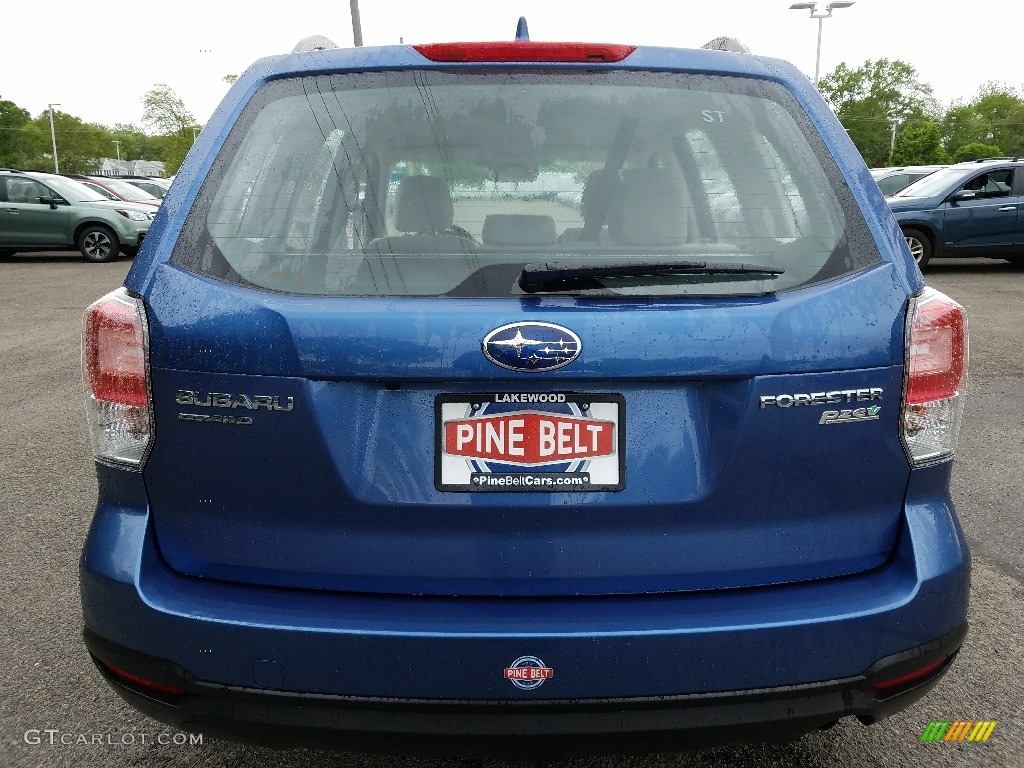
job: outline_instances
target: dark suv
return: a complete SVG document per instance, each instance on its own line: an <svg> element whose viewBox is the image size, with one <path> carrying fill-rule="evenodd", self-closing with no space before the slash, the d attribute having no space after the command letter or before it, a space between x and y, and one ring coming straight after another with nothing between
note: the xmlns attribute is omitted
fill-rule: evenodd
<svg viewBox="0 0 1024 768"><path fill-rule="evenodd" d="M299 51L258 61L238 79L188 155L123 286L87 309L84 331L86 402L99 482L98 506L80 564L86 646L103 676L132 705L176 727L269 744L553 758L568 752L664 750L701 744L793 738L851 716L872 724L922 697L951 665L966 634L970 558L948 490L964 402L968 335L963 307L925 284L868 170L829 106L795 66L737 51L518 41Z"/></svg>
<svg viewBox="0 0 1024 768"><path fill-rule="evenodd" d="M961 163L938 170L886 199L920 268L924 269L933 257L994 257L1024 263L1024 215L1020 211L1024 198L1024 160L1016 158L998 158Z"/></svg>

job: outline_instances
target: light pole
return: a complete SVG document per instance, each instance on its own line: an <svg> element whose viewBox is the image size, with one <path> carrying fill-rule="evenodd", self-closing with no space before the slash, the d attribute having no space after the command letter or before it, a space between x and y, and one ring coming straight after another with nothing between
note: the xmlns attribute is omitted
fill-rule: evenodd
<svg viewBox="0 0 1024 768"><path fill-rule="evenodd" d="M118 163L120 163L121 157L120 159L120 154L119 147L120 141L118 140L113 140L114 145L115 143L116 151L116 155Z"/></svg>
<svg viewBox="0 0 1024 768"><path fill-rule="evenodd" d="M353 31L353 41L355 47L361 47L363 43L358 3L358 0L350 0L350 8Z"/></svg>
<svg viewBox="0 0 1024 768"><path fill-rule="evenodd" d="M801 2L792 4L789 9L802 10L809 10L811 17L818 19L818 28L817 49L814 82L816 88L819 82L822 33L823 19L832 17L833 9L846 8L855 4L856 0L833 0L825 4L823 12L818 10L819 2Z"/></svg>
<svg viewBox="0 0 1024 768"><path fill-rule="evenodd" d="M55 174L59 174L59 167L55 137L53 111L53 107L61 105L58 103L48 104L49 112L49 119L51 131L51 138L52 144Z"/></svg>

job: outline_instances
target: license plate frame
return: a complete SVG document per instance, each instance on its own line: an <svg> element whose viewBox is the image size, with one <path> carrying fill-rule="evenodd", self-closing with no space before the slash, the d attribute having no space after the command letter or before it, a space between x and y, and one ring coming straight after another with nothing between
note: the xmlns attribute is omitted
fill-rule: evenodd
<svg viewBox="0 0 1024 768"><path fill-rule="evenodd" d="M502 493L585 493L622 491L626 485L625 426L625 399L620 393L546 392L490 392L444 393L435 396L435 488L441 492ZM511 455L517 450L523 451L519 458ZM499 446L501 455L493 455Z"/></svg>

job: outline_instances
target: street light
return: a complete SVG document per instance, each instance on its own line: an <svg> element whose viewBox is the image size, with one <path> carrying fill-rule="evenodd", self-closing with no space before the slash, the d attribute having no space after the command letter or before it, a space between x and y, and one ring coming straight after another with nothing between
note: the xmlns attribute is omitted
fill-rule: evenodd
<svg viewBox="0 0 1024 768"><path fill-rule="evenodd" d="M818 19L818 31L817 48L814 83L817 88L819 82L822 29L823 19L831 17L834 9L846 8L855 4L856 0L833 0L826 4L823 11L818 10L819 2L801 2L792 4L789 9L800 10L809 10L811 17Z"/></svg>
<svg viewBox="0 0 1024 768"><path fill-rule="evenodd" d="M121 158L120 157L120 153L119 149L120 141L118 140L113 140L114 145L115 143L116 151L116 155L118 163L120 163Z"/></svg>
<svg viewBox="0 0 1024 768"><path fill-rule="evenodd" d="M55 174L59 174L59 167L56 144L55 137L53 113L53 108L61 105L58 103L48 104L49 112L49 119L51 131L51 139L52 143Z"/></svg>

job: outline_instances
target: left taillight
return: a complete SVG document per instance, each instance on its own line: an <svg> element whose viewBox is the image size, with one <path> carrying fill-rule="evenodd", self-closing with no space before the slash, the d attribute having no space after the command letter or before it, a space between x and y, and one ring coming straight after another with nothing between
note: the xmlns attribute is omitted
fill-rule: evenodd
<svg viewBox="0 0 1024 768"><path fill-rule="evenodd" d="M82 355L86 410L93 450L96 460L135 467L141 467L147 455L153 431L147 360L148 348L148 329L142 303L122 288L110 293L88 307L84 315Z"/></svg>
<svg viewBox="0 0 1024 768"><path fill-rule="evenodd" d="M968 357L967 317L963 307L945 295L931 288L925 288L921 294L910 299L908 307L906 337L906 369L903 401L902 438L908 457L914 466L952 456L956 449L963 414Z"/></svg>

